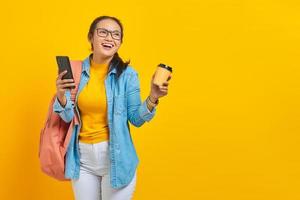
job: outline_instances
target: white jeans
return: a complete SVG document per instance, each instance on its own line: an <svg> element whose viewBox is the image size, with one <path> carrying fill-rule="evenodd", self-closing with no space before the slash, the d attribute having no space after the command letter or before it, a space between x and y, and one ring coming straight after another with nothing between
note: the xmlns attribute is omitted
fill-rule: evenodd
<svg viewBox="0 0 300 200"><path fill-rule="evenodd" d="M110 182L110 174L109 165L110 167L109 150L108 141L101 142L92 144L83 143L79 141L80 163L80 172L79 179L71 180L73 192L76 200L130 200L132 197L135 189L136 183L136 171L134 177L132 181L126 186L120 189L115 189L111 187Z"/></svg>

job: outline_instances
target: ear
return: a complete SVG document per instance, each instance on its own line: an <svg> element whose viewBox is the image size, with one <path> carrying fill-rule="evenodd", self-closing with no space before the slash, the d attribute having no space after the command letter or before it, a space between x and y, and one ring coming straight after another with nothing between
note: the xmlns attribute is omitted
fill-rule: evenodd
<svg viewBox="0 0 300 200"><path fill-rule="evenodd" d="M92 43L93 35L92 34L88 34L88 42L90 43L91 47L90 46L90 51L93 51L93 47Z"/></svg>
<svg viewBox="0 0 300 200"><path fill-rule="evenodd" d="M88 40L91 44L92 43L93 35L89 34L88 36Z"/></svg>

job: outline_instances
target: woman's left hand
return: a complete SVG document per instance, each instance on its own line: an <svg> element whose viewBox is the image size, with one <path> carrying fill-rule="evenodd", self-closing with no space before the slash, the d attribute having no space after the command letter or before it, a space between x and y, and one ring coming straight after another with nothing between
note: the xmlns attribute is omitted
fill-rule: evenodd
<svg viewBox="0 0 300 200"><path fill-rule="evenodd" d="M168 81L164 82L162 86L159 86L153 83L153 81L155 74L152 77L151 84L151 88L150 97L155 101L164 96L167 95L168 91L168 88L169 82L168 82L171 78L171 73L167 80Z"/></svg>

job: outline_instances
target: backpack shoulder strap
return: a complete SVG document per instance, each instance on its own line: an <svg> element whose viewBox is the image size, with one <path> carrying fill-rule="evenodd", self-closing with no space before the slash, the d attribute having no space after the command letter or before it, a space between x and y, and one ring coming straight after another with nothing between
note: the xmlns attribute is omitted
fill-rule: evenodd
<svg viewBox="0 0 300 200"><path fill-rule="evenodd" d="M76 87L76 88L71 90L71 99L74 103L75 101L76 95L78 90L81 76L82 70L82 61L78 60L71 60L70 62L71 64L72 72Z"/></svg>
<svg viewBox="0 0 300 200"><path fill-rule="evenodd" d="M81 80L82 66L82 61L78 60L72 60L70 61L73 77L75 82L76 88L71 90L71 99L75 104L76 98L76 96L79 88L80 78ZM74 120L74 124L79 124L79 119L77 115L76 113L73 119Z"/></svg>

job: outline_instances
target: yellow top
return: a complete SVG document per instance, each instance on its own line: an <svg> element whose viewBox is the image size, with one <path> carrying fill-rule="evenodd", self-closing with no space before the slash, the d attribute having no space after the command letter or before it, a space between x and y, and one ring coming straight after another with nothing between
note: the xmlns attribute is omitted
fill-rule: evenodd
<svg viewBox="0 0 300 200"><path fill-rule="evenodd" d="M78 97L78 105L80 113L82 124L81 129L79 135L79 140L84 143L96 143L109 140L109 133L107 117L107 105L105 87L104 81L106 77L108 69L108 64L96 64L91 58L90 63L90 78L88 82L81 92Z"/></svg>

